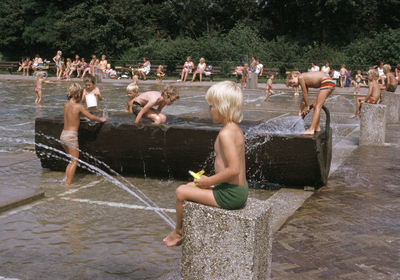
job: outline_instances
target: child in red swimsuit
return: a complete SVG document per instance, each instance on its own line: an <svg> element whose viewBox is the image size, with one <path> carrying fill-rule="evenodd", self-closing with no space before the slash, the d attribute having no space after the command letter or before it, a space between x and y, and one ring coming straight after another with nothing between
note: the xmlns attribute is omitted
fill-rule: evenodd
<svg viewBox="0 0 400 280"><path fill-rule="evenodd" d="M358 119L358 118L360 114L361 103L366 102L366 103L375 104L380 100L381 90L379 86L377 81L379 77L379 73L377 69L370 69L368 72L368 79L369 89L368 93L366 97L361 97L357 98L357 103L356 110L355 114L349 118L353 118Z"/></svg>
<svg viewBox="0 0 400 280"><path fill-rule="evenodd" d="M42 72L38 72L37 75L37 84L35 90L36 97L35 104L40 104L40 103L42 99L42 87L43 83L49 84L53 84L53 82L49 81L45 81L43 78L43 74Z"/></svg>

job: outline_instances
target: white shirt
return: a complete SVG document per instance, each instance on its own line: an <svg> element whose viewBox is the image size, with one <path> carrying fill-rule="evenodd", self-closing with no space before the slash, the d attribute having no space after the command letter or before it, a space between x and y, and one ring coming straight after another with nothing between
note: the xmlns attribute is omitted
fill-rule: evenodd
<svg viewBox="0 0 400 280"><path fill-rule="evenodd" d="M322 72L323 72L329 75L330 67L328 66L329 67L323 66L322 68Z"/></svg>
<svg viewBox="0 0 400 280"><path fill-rule="evenodd" d="M312 66L310 71L312 72L319 71L320 71L320 68L317 66L313 67Z"/></svg>
<svg viewBox="0 0 400 280"><path fill-rule="evenodd" d="M262 64L258 64L256 67L255 73L259 74L261 72L261 68L263 68L263 65Z"/></svg>

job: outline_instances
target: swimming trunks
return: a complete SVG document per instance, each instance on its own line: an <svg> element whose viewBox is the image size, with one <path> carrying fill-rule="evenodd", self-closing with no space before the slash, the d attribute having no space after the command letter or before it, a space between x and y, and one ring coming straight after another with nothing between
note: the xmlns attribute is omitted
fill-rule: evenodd
<svg viewBox="0 0 400 280"><path fill-rule="evenodd" d="M62 142L63 146L77 148L79 147L78 140L78 133L77 131L73 131L63 130L60 137L60 141Z"/></svg>
<svg viewBox="0 0 400 280"><path fill-rule="evenodd" d="M358 84L362 83L360 82L354 81Z"/></svg>
<svg viewBox="0 0 400 280"><path fill-rule="evenodd" d="M139 103L135 101L132 104L132 112L136 115L140 114L139 113L143 108L143 106Z"/></svg>
<svg viewBox="0 0 400 280"><path fill-rule="evenodd" d="M242 76L245 77L248 75L242 73Z"/></svg>
<svg viewBox="0 0 400 280"><path fill-rule="evenodd" d="M218 184L212 189L214 197L217 203L221 208L231 210L238 209L242 208L245 204L247 200L248 192L248 185L246 182L246 186L242 186L234 185L227 183Z"/></svg>
<svg viewBox="0 0 400 280"><path fill-rule="evenodd" d="M35 88L35 93L39 93L41 90L41 88Z"/></svg>
<svg viewBox="0 0 400 280"><path fill-rule="evenodd" d="M368 101L366 103L375 104L378 102L376 101L375 101L371 96Z"/></svg>
<svg viewBox="0 0 400 280"><path fill-rule="evenodd" d="M323 80L322 81L320 85L320 90L324 90L329 89L332 91L334 91L336 86L334 82L333 83L333 79L329 78L327 78Z"/></svg>
<svg viewBox="0 0 400 280"><path fill-rule="evenodd" d="M391 92L395 92L396 89L391 85L390 84L387 90L387 91Z"/></svg>

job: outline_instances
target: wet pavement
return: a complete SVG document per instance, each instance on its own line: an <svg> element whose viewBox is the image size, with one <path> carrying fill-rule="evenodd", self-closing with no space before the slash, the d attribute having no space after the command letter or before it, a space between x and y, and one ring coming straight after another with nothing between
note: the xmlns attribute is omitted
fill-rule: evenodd
<svg viewBox="0 0 400 280"><path fill-rule="evenodd" d="M14 108L5 114L7 122L0 126L0 135L6 143L2 149L8 158L0 167L0 194L7 187L37 190L42 187L46 193L46 198L0 214L0 276L14 277L24 279L179 279L180 248L166 249L161 240L170 230L158 216L139 208L135 201L123 191L95 175L89 174L77 174L76 178L82 186L74 190L64 190L59 184L64 172L52 172L40 168L40 163L32 152L32 143L18 139L33 139L32 119L36 115L60 111L65 100L65 92L55 92L61 86L66 88L69 82L63 82L46 87L42 107L32 107L34 96L23 97L23 113ZM355 279L397 279L399 247L398 228L395 211L399 202L398 193L399 134L400 126L388 125L386 142L390 143L383 147L358 147L359 121L347 118L354 112L354 101L353 88L336 89L326 103L331 112L331 125L334 134L331 176L327 186L322 188L303 204L312 193L299 190L281 189L290 192L290 200L299 203L294 210L303 205L276 233L273 251L273 276L277 279L327 279L332 278ZM280 84L275 84L277 94L262 104L264 83L260 83L258 90L244 90L246 102L243 112L245 119L262 121L296 115L301 97L293 95L293 91ZM165 109L167 114L208 117L207 105L203 97L207 89L212 83L177 83L168 79L165 83L175 83L184 94L176 104ZM126 178L133 184L138 186L161 207L174 217L174 190L183 182L167 180L152 180L145 178ZM126 97L124 90L130 80L106 80L101 84L103 97L121 98L108 105L111 112L124 110ZM0 80L18 80L22 93L28 89L33 92L35 78L12 75L1 75ZM283 200L266 190L253 189L250 195L257 198ZM138 82L142 91L162 87L153 80ZM6 95L7 106L12 107L15 102L12 95ZM275 225L276 231L287 218L281 218ZM317 90L310 90L310 99L314 100ZM14 86L5 82L4 87L11 91ZM368 89L363 87L360 91L364 97Z"/></svg>
<svg viewBox="0 0 400 280"><path fill-rule="evenodd" d="M386 145L380 147L362 146L355 150L331 176L327 185L315 192L291 218L275 233L273 242L272 279L400 279L400 223L399 216L400 194L400 124L387 125L386 138Z"/></svg>

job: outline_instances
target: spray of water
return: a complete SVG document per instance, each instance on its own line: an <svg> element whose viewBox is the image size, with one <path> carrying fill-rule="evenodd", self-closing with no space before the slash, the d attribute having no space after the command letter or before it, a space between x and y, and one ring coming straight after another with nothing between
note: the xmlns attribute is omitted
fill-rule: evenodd
<svg viewBox="0 0 400 280"><path fill-rule="evenodd" d="M137 198L143 203L147 206L152 209L169 225L173 228L175 227L174 222L169 216L148 197L139 189L128 181L124 177L120 175L115 171L110 168L107 164L80 150L80 153L87 156L98 164L106 167L109 172L114 175L118 177L119 181L101 169L93 165L72 156L64 152L59 150L40 143L33 143L37 146L49 150L67 157L71 159L75 159L88 170L100 175L107 180L112 183L124 190L128 192ZM41 134L38 135L58 142L61 144L60 140L56 139L52 137ZM122 183L121 180L130 187L136 190L136 193ZM138 192L140 196L137 194Z"/></svg>

